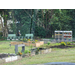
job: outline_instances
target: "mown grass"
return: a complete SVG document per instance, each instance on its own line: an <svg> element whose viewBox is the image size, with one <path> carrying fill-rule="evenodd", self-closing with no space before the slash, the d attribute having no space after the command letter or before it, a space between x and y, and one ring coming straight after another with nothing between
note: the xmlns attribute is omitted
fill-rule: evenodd
<svg viewBox="0 0 75 75"><path fill-rule="evenodd" d="M15 46L12 45L11 47L10 44L11 41L0 41L0 53L15 53ZM29 46L30 47L26 46L25 47L26 50L30 50L32 48ZM18 47L18 51L21 51L23 49L20 47Z"/></svg>
<svg viewBox="0 0 75 75"><path fill-rule="evenodd" d="M64 49L56 48L52 48L52 52L47 54L43 54L37 55L30 57L32 56L24 58L23 58L20 60L15 61L7 63L0 64L3 65L27 65L38 64L42 64L50 62L75 62L75 48L68 48ZM11 46L10 48L9 43L11 42L5 42L7 43L3 42L2 42L0 46L0 53L5 52L6 53L10 53L8 52L13 53L14 53L14 49L13 51L14 47L15 46ZM59 45L61 44L59 43L55 43L57 44L50 44L50 46ZM44 47L48 45L46 44L43 45L43 46L40 47ZM30 49L30 47L26 47L26 49ZM19 49L20 49L20 48L19 47Z"/></svg>
<svg viewBox="0 0 75 75"><path fill-rule="evenodd" d="M36 55L31 57L23 58L20 60L18 60L13 62L2 64L5 65L27 65L38 64L42 64L50 62L75 62L75 50L73 49L74 50L68 49L66 50L65 48L64 50L54 51L48 54L46 54Z"/></svg>

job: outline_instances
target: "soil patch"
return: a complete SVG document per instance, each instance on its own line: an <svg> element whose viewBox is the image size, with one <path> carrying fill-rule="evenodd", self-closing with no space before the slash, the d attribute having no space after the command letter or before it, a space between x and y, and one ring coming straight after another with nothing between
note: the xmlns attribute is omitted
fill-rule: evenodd
<svg viewBox="0 0 75 75"><path fill-rule="evenodd" d="M0 58L10 57L11 56L15 56L15 54L0 54Z"/></svg>
<svg viewBox="0 0 75 75"><path fill-rule="evenodd" d="M59 45L57 46L52 46L49 48L62 48L60 49L69 48L74 48L75 46L65 46Z"/></svg>
<svg viewBox="0 0 75 75"><path fill-rule="evenodd" d="M46 50L48 48L39 48L40 51L41 50ZM31 49L31 51L34 51L38 49L38 48L33 48L35 49Z"/></svg>

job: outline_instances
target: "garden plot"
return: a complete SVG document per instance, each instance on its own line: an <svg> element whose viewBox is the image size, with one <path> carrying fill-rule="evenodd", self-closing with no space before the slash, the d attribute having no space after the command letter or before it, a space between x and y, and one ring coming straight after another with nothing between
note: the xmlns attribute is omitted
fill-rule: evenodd
<svg viewBox="0 0 75 75"><path fill-rule="evenodd" d="M6 54L2 53L4 54L0 54L0 64L7 62L15 61L16 60L17 60L22 58L19 56L14 55L16 54L8 54L10 53Z"/></svg>
<svg viewBox="0 0 75 75"><path fill-rule="evenodd" d="M70 48L74 48L75 47L75 43L71 43L67 42L67 45L64 41L62 46L62 44L60 45L51 46L50 48L59 48L63 49Z"/></svg>
<svg viewBox="0 0 75 75"><path fill-rule="evenodd" d="M44 44L44 41L32 42L34 41L30 41L26 42L11 42L11 45L21 44L25 44L25 46L31 46L38 47Z"/></svg>
<svg viewBox="0 0 75 75"><path fill-rule="evenodd" d="M50 53L52 49L50 47L49 49L45 48L35 48L30 51L35 52L35 54L43 54Z"/></svg>

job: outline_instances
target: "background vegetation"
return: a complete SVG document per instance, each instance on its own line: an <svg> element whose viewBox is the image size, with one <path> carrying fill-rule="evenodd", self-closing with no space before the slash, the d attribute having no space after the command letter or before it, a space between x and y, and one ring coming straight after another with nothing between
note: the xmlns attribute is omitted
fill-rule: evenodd
<svg viewBox="0 0 75 75"><path fill-rule="evenodd" d="M57 30L72 30L73 32L73 37L75 37L75 9L0 9L0 13L2 16L4 20L5 30L4 28L3 36L7 37L5 36L7 35L4 33L8 32L7 34L10 33L8 28L7 25L7 20L11 20L14 22L11 24L11 28L13 31L13 33L17 34L18 30L22 31L21 32L21 35L24 36L26 36L24 35L28 33L32 33L36 36L38 36L44 38L50 38L54 35L54 31Z"/></svg>

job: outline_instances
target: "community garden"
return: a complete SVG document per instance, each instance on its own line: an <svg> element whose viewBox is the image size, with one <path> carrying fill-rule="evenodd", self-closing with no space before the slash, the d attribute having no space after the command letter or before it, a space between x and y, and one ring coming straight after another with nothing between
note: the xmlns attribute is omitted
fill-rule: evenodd
<svg viewBox="0 0 75 75"><path fill-rule="evenodd" d="M68 62L75 63L75 30L75 26L74 21L75 21L73 17L75 12L75 10L71 9L70 10L64 9L0 9L0 65L27 65L42 64L52 62Z"/></svg>
<svg viewBox="0 0 75 75"><path fill-rule="evenodd" d="M45 43L47 44L40 45L39 47L31 46L33 45L25 46L25 50L22 54L21 51L21 47L18 48L18 53L16 55L20 56L21 58L20 59L9 62L0 63L2 65L27 65L31 64L29 65L36 64L42 64L50 62L73 62L74 64L75 60L75 57L74 59L75 55L75 42L65 42L57 43L53 43L49 41L50 42ZM9 41L5 40L7 41L0 41L0 54L6 54L4 53L11 54L15 54L15 47L14 45L10 45L11 43L12 42L17 42L21 44L22 42L23 44L23 41ZM8 55L7 56L3 56L8 58L12 56ZM31 42L29 38L28 42ZM0 59L2 59L2 56L0 56ZM35 40L36 43L38 40Z"/></svg>

